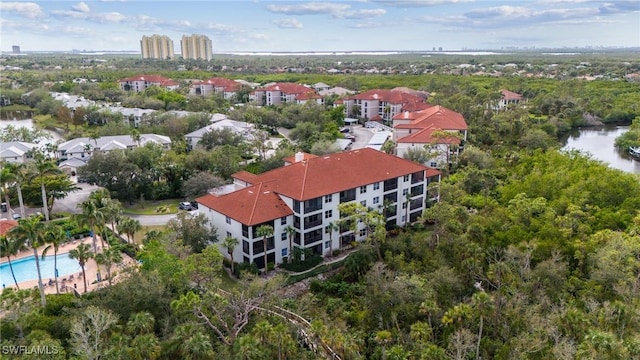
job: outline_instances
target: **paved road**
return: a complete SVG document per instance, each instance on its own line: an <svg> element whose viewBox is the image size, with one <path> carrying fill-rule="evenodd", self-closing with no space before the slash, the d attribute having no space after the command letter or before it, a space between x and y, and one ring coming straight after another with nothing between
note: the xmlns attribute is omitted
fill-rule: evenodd
<svg viewBox="0 0 640 360"><path fill-rule="evenodd" d="M176 214L156 215L141 215L127 214L130 218L138 220L142 226L162 225L166 225L170 220L176 217Z"/></svg>
<svg viewBox="0 0 640 360"><path fill-rule="evenodd" d="M91 185L84 183L80 183L76 185L81 189L74 192L69 193L64 199L60 199L55 201L52 212L66 212L74 214L81 212L77 205L87 200L90 194L95 191L101 188L99 186Z"/></svg>
<svg viewBox="0 0 640 360"><path fill-rule="evenodd" d="M356 136L356 140L352 145L351 149L360 149L366 147L370 139L373 137L374 131L373 129L366 128L361 125L355 125L351 126L352 130L352 134Z"/></svg>

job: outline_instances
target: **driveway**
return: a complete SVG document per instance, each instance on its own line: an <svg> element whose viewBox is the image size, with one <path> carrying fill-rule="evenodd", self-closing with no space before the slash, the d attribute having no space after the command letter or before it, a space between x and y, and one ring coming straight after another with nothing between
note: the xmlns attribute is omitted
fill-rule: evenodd
<svg viewBox="0 0 640 360"><path fill-rule="evenodd" d="M94 191L100 189L100 186L90 185L86 183L78 183L77 186L81 189L70 193L63 199L56 200L53 207L52 212L66 212L74 214L81 212L77 205L87 200L90 194Z"/></svg>
<svg viewBox="0 0 640 360"><path fill-rule="evenodd" d="M127 216L131 218L139 221L142 226L161 225L166 225L170 220L175 218L176 214L152 215L145 215L127 214Z"/></svg>
<svg viewBox="0 0 640 360"><path fill-rule="evenodd" d="M351 133L356 137L356 141L352 145L351 149L360 149L366 147L370 140L374 134L374 129L366 128L360 125L356 125L351 127L352 129Z"/></svg>

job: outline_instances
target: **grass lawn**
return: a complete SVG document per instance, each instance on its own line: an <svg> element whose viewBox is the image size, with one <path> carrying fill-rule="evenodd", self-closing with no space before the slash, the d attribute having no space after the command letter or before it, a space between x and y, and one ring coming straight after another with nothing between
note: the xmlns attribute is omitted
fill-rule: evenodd
<svg viewBox="0 0 640 360"><path fill-rule="evenodd" d="M148 215L152 215L173 214L178 212L178 205L181 200L179 199L166 199L168 200L152 201L138 201L132 204L124 203L124 213L127 214Z"/></svg>
<svg viewBox="0 0 640 360"><path fill-rule="evenodd" d="M220 280L221 278L220 287L224 290L229 290L235 287L237 284L236 280L232 279L227 272L223 269L221 269L220 272Z"/></svg>
<svg viewBox="0 0 640 360"><path fill-rule="evenodd" d="M154 230L161 231L162 231L166 229L166 225L151 225L147 226L142 226L141 230L135 233L134 239L133 239L136 244L142 244L142 240L143 240L147 232ZM126 234L125 237L126 239Z"/></svg>

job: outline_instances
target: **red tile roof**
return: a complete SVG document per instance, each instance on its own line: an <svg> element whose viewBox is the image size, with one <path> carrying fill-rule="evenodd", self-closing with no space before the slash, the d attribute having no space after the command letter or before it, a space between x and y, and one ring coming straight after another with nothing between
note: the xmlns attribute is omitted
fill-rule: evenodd
<svg viewBox="0 0 640 360"><path fill-rule="evenodd" d="M467 130L468 128L463 116L456 112L439 105L437 105L426 109L415 112L403 112L394 116L393 120L411 120L411 122L407 124L399 124L394 126L395 128L404 129L418 129L432 127L447 130Z"/></svg>
<svg viewBox="0 0 640 360"><path fill-rule="evenodd" d="M18 222L13 220L5 219L0 219L0 235L4 235L10 230L14 227L18 225Z"/></svg>
<svg viewBox="0 0 640 360"><path fill-rule="evenodd" d="M400 104L421 103L425 102L423 98L403 91L399 91L380 89L375 89L366 91L356 95L345 98L348 100L377 100L394 104Z"/></svg>
<svg viewBox="0 0 640 360"><path fill-rule="evenodd" d="M314 89L301 85L294 83L289 83L283 82L281 83L277 83L267 87L259 90L266 91L279 91L286 94L303 94L309 92L314 92Z"/></svg>
<svg viewBox="0 0 640 360"><path fill-rule="evenodd" d="M520 100L524 97L522 95L506 90L505 91L504 89L499 91L502 93L502 98L505 100Z"/></svg>
<svg viewBox="0 0 640 360"><path fill-rule="evenodd" d="M233 80L225 78L219 77L215 77L199 82L193 83L192 86L203 85L203 84L207 85L211 85L215 87L222 87L224 92L234 92L240 89L241 85L237 82Z"/></svg>
<svg viewBox="0 0 640 360"><path fill-rule="evenodd" d="M136 75L138 76L129 77L121 80L118 82L126 82L143 81L152 83L157 84L161 86L174 86L178 85L178 83L168 78L162 76L156 75Z"/></svg>
<svg viewBox="0 0 640 360"><path fill-rule="evenodd" d="M323 98L319 95L315 93L311 92L305 92L307 93L300 94L296 96L296 100L305 100L319 99Z"/></svg>
<svg viewBox="0 0 640 360"><path fill-rule="evenodd" d="M306 153L302 153L302 160L307 160L309 159L318 157L317 155ZM286 163L295 163L295 155L291 155L293 156L289 156L282 159ZM234 174L234 178L235 176L237 174Z"/></svg>
<svg viewBox="0 0 640 360"><path fill-rule="evenodd" d="M291 215L294 213L277 194L273 192L273 183L264 182L231 193L219 196L208 194L196 199L197 202L209 208L214 209L220 213L248 226L258 225L268 221Z"/></svg>
<svg viewBox="0 0 640 360"><path fill-rule="evenodd" d="M445 137L441 138L433 137L433 132L439 130L443 130L433 126L431 126L420 130L416 132L404 137L397 140L397 143L413 143L436 144L455 144L460 145L461 139L455 136Z"/></svg>
<svg viewBox="0 0 640 360"><path fill-rule="evenodd" d="M254 184L258 182L273 182L274 191L290 198L302 201L350 189L364 185L382 181L420 171L438 171L419 164L369 148L355 150L312 158L257 175Z"/></svg>

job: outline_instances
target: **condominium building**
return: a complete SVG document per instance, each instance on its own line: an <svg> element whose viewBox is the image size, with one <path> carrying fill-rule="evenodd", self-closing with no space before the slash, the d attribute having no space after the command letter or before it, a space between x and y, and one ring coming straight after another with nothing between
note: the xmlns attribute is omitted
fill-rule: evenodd
<svg viewBox="0 0 640 360"><path fill-rule="evenodd" d="M212 42L206 35L200 35L194 34L190 36L186 35L182 36L181 45L181 50L183 59L204 60L210 61L212 57Z"/></svg>
<svg viewBox="0 0 640 360"><path fill-rule="evenodd" d="M258 268L264 268L264 239L258 235L257 230L261 225L270 225L274 231L272 237L267 238L267 261L277 263L290 256L294 247L309 249L315 254L328 255L331 249L338 249L368 237L362 223L356 229L335 227L342 220L338 204L354 202L383 213L389 228L416 221L431 201L437 201L438 195L427 190L428 184L440 181L440 171L404 159L368 148L356 150L323 156L299 153L285 161L285 166L257 175L243 171L233 175L234 182L227 189L198 198L200 213L204 214L217 232L218 238L235 237L241 242L233 251L233 259L247 263L255 263ZM222 254L227 254L227 249L222 249Z"/></svg>
<svg viewBox="0 0 640 360"><path fill-rule="evenodd" d="M174 46L173 41L167 36L158 34L150 36L143 36L140 42L141 46L141 51L143 59L172 59L175 57L174 52Z"/></svg>

